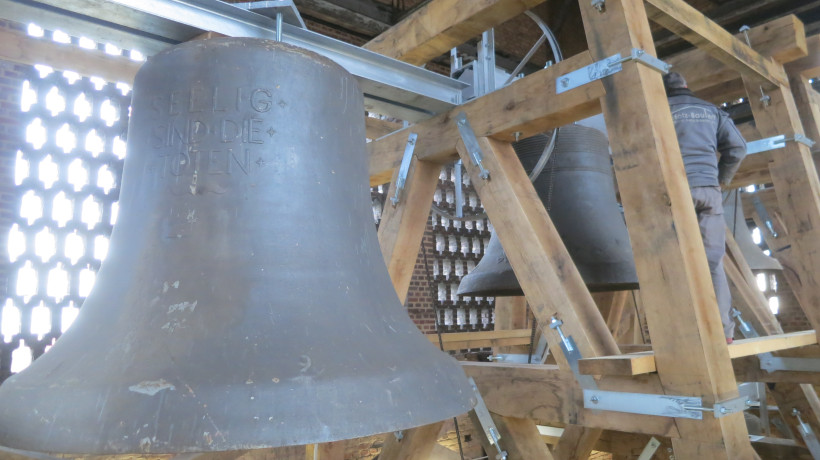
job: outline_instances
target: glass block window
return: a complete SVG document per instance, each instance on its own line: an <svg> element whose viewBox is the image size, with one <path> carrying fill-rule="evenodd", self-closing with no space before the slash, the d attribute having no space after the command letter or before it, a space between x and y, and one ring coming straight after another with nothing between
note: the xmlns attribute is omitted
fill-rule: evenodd
<svg viewBox="0 0 820 460"><path fill-rule="evenodd" d="M0 307L0 380L23 369L47 350L57 337L69 327L94 283L96 273L108 250L108 239L116 219L119 185L125 151L125 142L130 102L130 87L123 83L107 82L97 77L85 78L72 71L57 71L43 64L32 67L22 86L19 114L25 125L25 141L17 153L14 174L20 197L15 213L15 220L6 242L10 259L7 295ZM31 24L28 34L75 46L100 49L111 54L122 54L122 50L81 37L72 37L59 31L49 32Z"/></svg>

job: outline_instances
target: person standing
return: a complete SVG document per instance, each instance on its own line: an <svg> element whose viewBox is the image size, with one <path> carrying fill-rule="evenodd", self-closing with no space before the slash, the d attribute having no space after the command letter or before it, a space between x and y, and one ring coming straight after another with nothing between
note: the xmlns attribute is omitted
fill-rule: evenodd
<svg viewBox="0 0 820 460"><path fill-rule="evenodd" d="M663 79L700 229L727 343L732 343L735 324L730 314L731 306L731 295L723 265L725 250L725 226L723 212L721 187L728 186L746 154L746 142L728 114L712 104L698 98L689 90L685 79L677 72L669 72Z"/></svg>

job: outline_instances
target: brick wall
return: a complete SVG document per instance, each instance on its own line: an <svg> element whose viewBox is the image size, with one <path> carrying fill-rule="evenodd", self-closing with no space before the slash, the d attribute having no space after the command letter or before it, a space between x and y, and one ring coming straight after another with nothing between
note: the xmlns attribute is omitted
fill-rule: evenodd
<svg viewBox="0 0 820 460"><path fill-rule="evenodd" d="M416 261L405 305L408 314L423 333L436 333L434 302L427 272L433 268L427 266L432 263L435 249L435 243L429 219L423 240L421 249ZM425 251L427 255L427 265L424 256Z"/></svg>
<svg viewBox="0 0 820 460"><path fill-rule="evenodd" d="M792 290L782 275L777 275L777 282L778 288L777 295L779 298L779 311L777 317L782 327L786 333L813 329L798 302Z"/></svg>

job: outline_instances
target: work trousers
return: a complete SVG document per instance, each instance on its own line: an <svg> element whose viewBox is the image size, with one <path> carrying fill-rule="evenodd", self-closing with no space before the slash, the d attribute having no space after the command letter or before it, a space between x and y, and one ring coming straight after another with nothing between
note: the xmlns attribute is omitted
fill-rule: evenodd
<svg viewBox="0 0 820 460"><path fill-rule="evenodd" d="M716 186L709 186L705 187L694 187L690 189L710 270L712 281L716 296L721 319L723 326L725 337L732 338L734 333L735 323L730 314L731 306L731 295L723 264L725 252L725 223L723 215L722 196L720 188Z"/></svg>

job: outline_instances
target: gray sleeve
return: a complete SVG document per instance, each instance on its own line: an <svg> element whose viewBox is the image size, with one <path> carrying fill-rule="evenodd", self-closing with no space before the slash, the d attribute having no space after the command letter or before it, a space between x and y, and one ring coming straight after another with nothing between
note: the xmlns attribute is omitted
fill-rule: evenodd
<svg viewBox="0 0 820 460"><path fill-rule="evenodd" d="M718 151L720 155L718 166L718 178L721 186L725 186L729 184L746 154L746 143L743 137L727 113L718 109L719 115L717 138Z"/></svg>

